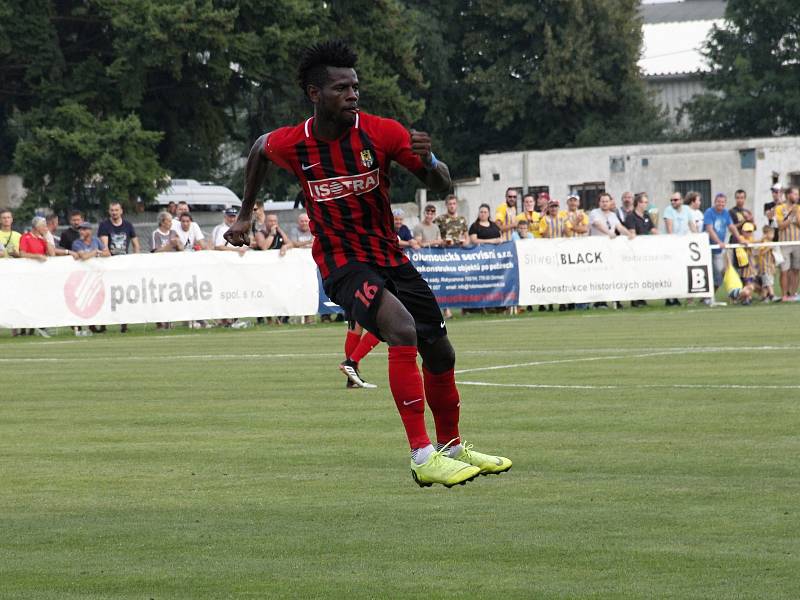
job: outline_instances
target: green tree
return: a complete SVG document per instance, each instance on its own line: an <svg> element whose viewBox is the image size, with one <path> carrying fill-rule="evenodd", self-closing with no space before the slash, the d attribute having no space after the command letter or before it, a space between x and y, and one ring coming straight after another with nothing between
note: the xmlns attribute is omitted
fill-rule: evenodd
<svg viewBox="0 0 800 600"><path fill-rule="evenodd" d="M705 51L711 70L704 78L709 91L686 104L693 123L693 132L697 137L712 138L770 136L775 134L792 135L800 134L800 101L796 91L800 86L800 13L795 0L728 0L724 24L713 29Z"/></svg>
<svg viewBox="0 0 800 600"><path fill-rule="evenodd" d="M146 202L153 199L159 184L163 185L165 174L158 162L155 148L162 134L143 130L138 118L134 114L124 118L112 117L98 121L85 107L69 101L50 112L28 116L31 121L27 128L30 134L18 143L15 155L15 170L24 178L24 184L29 191L24 203L29 207L50 206L60 212L73 205L90 211L112 200L118 200L129 208L139 198Z"/></svg>

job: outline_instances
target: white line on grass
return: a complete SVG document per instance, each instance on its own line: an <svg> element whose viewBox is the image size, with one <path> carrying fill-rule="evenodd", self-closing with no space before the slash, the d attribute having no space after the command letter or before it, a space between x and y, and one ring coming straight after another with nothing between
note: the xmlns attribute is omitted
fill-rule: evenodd
<svg viewBox="0 0 800 600"><path fill-rule="evenodd" d="M115 357L107 356L102 358L104 362L117 360L118 362L137 361L191 360L199 360L254 359L296 358L317 357L323 358L330 357L341 357L341 353L297 353L265 354L206 354L184 355L123 355ZM0 363L25 363L30 362L34 363L67 362L79 362L86 361L85 357L21 357L17 358L0 358Z"/></svg>
<svg viewBox="0 0 800 600"><path fill-rule="evenodd" d="M499 383L472 381L464 381L458 380L457 385L495 387L541 389L568 389L591 390L622 389L732 389L755 390L775 390L800 389L800 385L752 385L730 384L644 384L622 385L560 384L531 384Z"/></svg>
<svg viewBox="0 0 800 600"><path fill-rule="evenodd" d="M459 374L534 366L557 364L611 360L630 358L642 358L682 354L699 353L733 352L750 351L777 351L796 350L798 346L760 346L756 347L696 347L678 348L669 350L643 353L639 354L619 354L545 361L536 361L455 370L455 374Z"/></svg>

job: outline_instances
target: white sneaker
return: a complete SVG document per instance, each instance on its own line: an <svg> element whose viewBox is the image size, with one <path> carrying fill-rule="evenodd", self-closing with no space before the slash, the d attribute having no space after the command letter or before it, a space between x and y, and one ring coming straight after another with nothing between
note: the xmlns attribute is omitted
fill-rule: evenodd
<svg viewBox="0 0 800 600"><path fill-rule="evenodd" d="M46 329L41 328L37 328L33 330L35 334L44 338L50 338L51 336L46 330Z"/></svg>
<svg viewBox="0 0 800 600"><path fill-rule="evenodd" d="M248 328L250 325L249 321L238 320L233 323L229 326L233 329L241 329Z"/></svg>

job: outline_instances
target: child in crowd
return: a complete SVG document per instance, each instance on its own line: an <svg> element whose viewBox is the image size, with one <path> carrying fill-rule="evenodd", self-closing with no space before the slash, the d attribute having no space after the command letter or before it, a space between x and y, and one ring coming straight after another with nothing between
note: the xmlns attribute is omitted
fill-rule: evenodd
<svg viewBox="0 0 800 600"><path fill-rule="evenodd" d="M768 246L764 246L755 249L757 269L757 277L756 281L761 298L765 302L770 302L774 301L774 276L776 269L775 257L773 248ZM762 242L770 242L774 240L775 229L766 224L762 229Z"/></svg>

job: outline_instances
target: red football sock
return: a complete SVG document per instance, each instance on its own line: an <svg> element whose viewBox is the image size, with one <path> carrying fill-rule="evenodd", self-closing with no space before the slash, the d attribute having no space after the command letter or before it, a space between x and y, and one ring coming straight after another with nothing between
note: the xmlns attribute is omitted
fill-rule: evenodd
<svg viewBox="0 0 800 600"><path fill-rule="evenodd" d="M348 357L355 362L358 363L376 346L381 342L376 336L366 330L358 345Z"/></svg>
<svg viewBox="0 0 800 600"><path fill-rule="evenodd" d="M345 358L349 358L358 346L362 335L353 331L348 329L346 337L344 346Z"/></svg>
<svg viewBox="0 0 800 600"><path fill-rule="evenodd" d="M423 384L416 360L417 350L416 346L391 346L388 350L389 356L388 363L390 388L405 428L411 449L421 448L431 444L425 426L424 411L425 404Z"/></svg>
<svg viewBox="0 0 800 600"><path fill-rule="evenodd" d="M455 439L452 445L460 444L460 439L458 426L460 413L460 398L455 383L454 369L451 369L440 374L434 374L423 367L423 375L426 398L434 417L437 442L444 445Z"/></svg>

